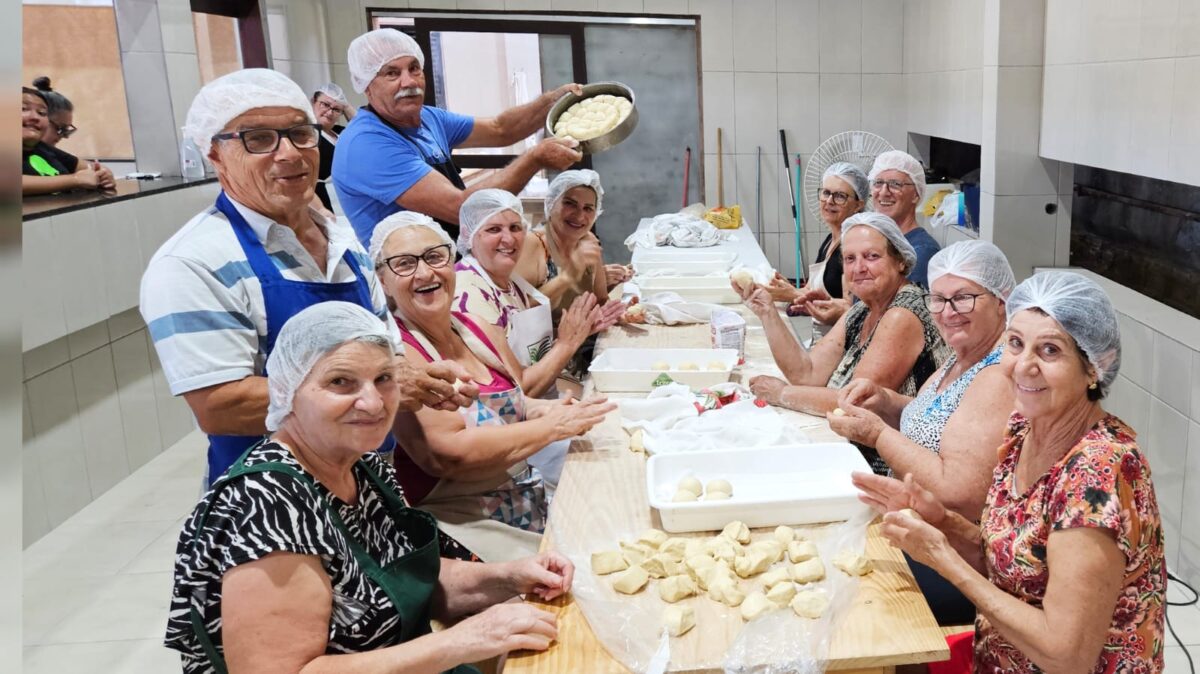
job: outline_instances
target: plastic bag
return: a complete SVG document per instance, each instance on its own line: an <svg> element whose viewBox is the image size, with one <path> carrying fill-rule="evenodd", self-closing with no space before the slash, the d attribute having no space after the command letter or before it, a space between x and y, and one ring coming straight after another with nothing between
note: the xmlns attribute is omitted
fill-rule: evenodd
<svg viewBox="0 0 1200 674"><path fill-rule="evenodd" d="M966 224L966 211L964 193L956 191L944 196L930 220L930 225L934 227L962 225Z"/></svg>

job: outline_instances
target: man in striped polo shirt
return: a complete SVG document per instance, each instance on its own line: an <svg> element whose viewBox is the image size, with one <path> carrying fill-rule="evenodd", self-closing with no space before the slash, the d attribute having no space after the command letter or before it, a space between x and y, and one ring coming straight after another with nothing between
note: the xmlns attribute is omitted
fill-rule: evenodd
<svg viewBox="0 0 1200 674"><path fill-rule="evenodd" d="M264 435L268 393L265 364L280 328L291 316L314 303L337 300L357 303L379 316L400 341L372 265L347 222L327 218L311 207L317 178L319 129L304 91L283 74L267 69L244 69L216 79L201 89L190 107L184 132L214 165L222 191L215 204L190 220L155 253L142 279L140 305L173 395L183 395L209 439L207 480L209 485ZM421 370L398 364L403 396L401 409L417 410L423 403L452 410L469 401L452 386L456 378L470 379L451 364Z"/></svg>

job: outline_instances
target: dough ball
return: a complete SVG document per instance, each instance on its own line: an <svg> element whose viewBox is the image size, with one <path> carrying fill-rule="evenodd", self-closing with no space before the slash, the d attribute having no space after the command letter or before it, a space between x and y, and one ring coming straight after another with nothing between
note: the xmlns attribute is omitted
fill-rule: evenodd
<svg viewBox="0 0 1200 674"><path fill-rule="evenodd" d="M801 584L813 582L821 580L825 577L825 570L822 562L819 557L814 557L805 561L795 564L791 567L790 572L793 581Z"/></svg>
<svg viewBox="0 0 1200 674"><path fill-rule="evenodd" d="M637 453L642 453L645 451L644 440L644 430L641 428L636 428L630 436L630 451Z"/></svg>
<svg viewBox="0 0 1200 674"><path fill-rule="evenodd" d="M698 497L703 494L703 487L701 482L695 477L689 476L689 477L682 478L678 484L678 489L682 490L686 490Z"/></svg>
<svg viewBox="0 0 1200 674"><path fill-rule="evenodd" d="M688 502L697 501L698 497L693 492L682 489L677 490L672 498L672 502Z"/></svg>
<svg viewBox="0 0 1200 674"><path fill-rule="evenodd" d="M754 284L754 278L751 272L744 269L740 269L731 273L730 276L731 281L740 289L744 290L749 286Z"/></svg>
<svg viewBox="0 0 1200 674"><path fill-rule="evenodd" d="M713 568L717 563L715 559L705 554L698 554L686 557L684 563L688 570L689 574L696 580L700 580L701 576Z"/></svg>
<svg viewBox="0 0 1200 674"><path fill-rule="evenodd" d="M637 304L629 307L625 312L626 316L635 317L639 317L644 315L645 311L645 307L641 304Z"/></svg>
<svg viewBox="0 0 1200 674"><path fill-rule="evenodd" d="M697 538L691 538L687 540L684 552L684 558L686 559L698 555L703 555L707 554L705 551L705 539Z"/></svg>
<svg viewBox="0 0 1200 674"><path fill-rule="evenodd" d="M635 594L645 587L648 582L650 577L647 571L639 566L633 566L616 576L613 582L613 588L617 591L624 594Z"/></svg>
<svg viewBox="0 0 1200 674"><path fill-rule="evenodd" d="M773 555L770 551L760 550L750 550L743 556L736 558L734 564L734 568L737 575L743 578L748 578L762 573L766 571L774 561Z"/></svg>
<svg viewBox="0 0 1200 674"><path fill-rule="evenodd" d="M845 412L842 408L838 407L832 411L832 412L834 416L844 416Z"/></svg>
<svg viewBox="0 0 1200 674"><path fill-rule="evenodd" d="M750 544L747 548L747 553L755 551L762 551L773 563L783 559L785 549L785 545L772 538L770 539L764 539Z"/></svg>
<svg viewBox="0 0 1200 674"><path fill-rule="evenodd" d="M682 559L675 558L670 556L660 555L663 561L663 567L667 576L682 575L688 575L689 571Z"/></svg>
<svg viewBox="0 0 1200 674"><path fill-rule="evenodd" d="M731 498L731 494L726 492L718 491L710 491L704 495L703 500L708 501L723 500L727 500Z"/></svg>
<svg viewBox="0 0 1200 674"><path fill-rule="evenodd" d="M789 560L793 563L799 563L810 559L816 557L819 553L815 543L806 540L804 541L794 541L788 545L787 552Z"/></svg>
<svg viewBox="0 0 1200 674"><path fill-rule="evenodd" d="M650 577L658 579L667 577L668 574L664 564L664 558L657 555L654 555L642 561L639 566L647 572Z"/></svg>
<svg viewBox="0 0 1200 674"><path fill-rule="evenodd" d="M731 563L736 559L738 550L735 542L723 537L716 537L711 539L705 549L706 553L718 560L724 560Z"/></svg>
<svg viewBox="0 0 1200 674"><path fill-rule="evenodd" d="M910 508L906 508L899 511L902 514L912 518L918 521L925 521L923 517L918 512Z"/></svg>
<svg viewBox="0 0 1200 674"><path fill-rule="evenodd" d="M682 559L686 551L686 546L689 540L681 537L669 537L660 544L658 548L660 554L669 554L675 557Z"/></svg>
<svg viewBox="0 0 1200 674"><path fill-rule="evenodd" d="M709 584L707 593L710 599L727 605L731 607L738 607L744 600L746 595L739 587L736 581L729 579L720 579Z"/></svg>
<svg viewBox="0 0 1200 674"><path fill-rule="evenodd" d="M591 558L591 566L594 573L598 575L606 575L618 571L625 570L629 566L620 551L612 550L592 553Z"/></svg>
<svg viewBox="0 0 1200 674"><path fill-rule="evenodd" d="M699 365L693 362L689 361L685 361L680 363L677 368L678 370L683 371L699 371Z"/></svg>
<svg viewBox="0 0 1200 674"><path fill-rule="evenodd" d="M665 371L670 370L670 364L665 361L657 361L651 365L651 370L661 371Z"/></svg>
<svg viewBox="0 0 1200 674"><path fill-rule="evenodd" d="M649 529L641 534L636 541L651 547L656 550L670 537L665 532L655 529Z"/></svg>
<svg viewBox="0 0 1200 674"><path fill-rule="evenodd" d="M868 574L873 570L869 558L850 549L843 549L836 555L832 561L833 565L841 570L848 575L853 576L862 576Z"/></svg>
<svg viewBox="0 0 1200 674"><path fill-rule="evenodd" d="M828 607L829 603L827 596L823 591L817 590L805 591L797 592L790 605L795 613L801 617L813 619L819 619Z"/></svg>
<svg viewBox="0 0 1200 674"><path fill-rule="evenodd" d="M623 557L630 566L634 566L639 564L654 553L653 549L643 544L635 543L621 542L620 546Z"/></svg>
<svg viewBox="0 0 1200 674"><path fill-rule="evenodd" d="M710 371L722 371L728 369L725 363L718 360L713 360L708 363L707 368Z"/></svg>
<svg viewBox="0 0 1200 674"><path fill-rule="evenodd" d="M724 537L742 544L747 544L750 540L750 531L746 524L740 521L732 521L725 526L720 535ZM710 483L710 489L712 489L712 483Z"/></svg>
<svg viewBox="0 0 1200 674"><path fill-rule="evenodd" d="M768 599L765 594L759 591L753 591L745 597L740 607L740 611L742 618L746 621L750 621L767 612L778 608L775 604Z"/></svg>
<svg viewBox="0 0 1200 674"><path fill-rule="evenodd" d="M676 575L667 577L658 583L658 590L660 598L669 603L674 603L680 600L697 594L699 590L696 584L690 576L686 575Z"/></svg>
<svg viewBox="0 0 1200 674"><path fill-rule="evenodd" d="M707 590L716 582L727 580L737 584L737 578L729 563L723 560L717 562L712 566L698 573L695 579L701 589Z"/></svg>
<svg viewBox="0 0 1200 674"><path fill-rule="evenodd" d="M733 493L733 488L729 481L724 479L715 479L709 481L706 485L706 492L711 492L716 491L723 492L731 496Z"/></svg>
<svg viewBox="0 0 1200 674"><path fill-rule="evenodd" d="M663 622L669 633L672 637L677 637L687 632L695 626L696 622L694 608L684 605L673 605L666 608L663 615Z"/></svg>
<svg viewBox="0 0 1200 674"><path fill-rule="evenodd" d="M766 591L766 596L772 603L781 608L787 606L794 597L796 593L795 587L790 581L773 584Z"/></svg>
<svg viewBox="0 0 1200 674"><path fill-rule="evenodd" d="M773 538L785 546L792 542L796 537L795 530L790 527L781 525L776 528L773 533Z"/></svg>
<svg viewBox="0 0 1200 674"><path fill-rule="evenodd" d="M768 570L762 575L761 580L764 588L770 588L778 584L785 583L791 586L791 581L788 566L783 566L775 569Z"/></svg>

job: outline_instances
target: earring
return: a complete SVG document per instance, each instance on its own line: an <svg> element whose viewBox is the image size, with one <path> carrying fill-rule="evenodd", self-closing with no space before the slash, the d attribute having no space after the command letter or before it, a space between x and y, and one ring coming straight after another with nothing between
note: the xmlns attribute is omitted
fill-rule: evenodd
<svg viewBox="0 0 1200 674"><path fill-rule="evenodd" d="M1093 382L1089 384L1088 389L1091 390L1096 390L1098 385L1097 386L1097 382L1093 381Z"/></svg>

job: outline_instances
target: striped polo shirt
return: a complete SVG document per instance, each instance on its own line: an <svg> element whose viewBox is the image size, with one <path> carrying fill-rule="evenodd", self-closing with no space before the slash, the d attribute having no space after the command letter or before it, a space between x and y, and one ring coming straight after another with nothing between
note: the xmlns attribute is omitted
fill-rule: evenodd
<svg viewBox="0 0 1200 674"><path fill-rule="evenodd" d="M192 218L156 252L142 278L140 292L140 311L147 325L173 396L265 372L267 319L261 286L227 218L213 206ZM355 281L355 275L342 256L348 249L369 285L374 312L387 324L396 344L400 343L398 330L387 309L385 295L368 257L345 218L327 220L313 210L311 214L328 238L327 269L321 271L291 229L251 210L231 199L285 280L336 283Z"/></svg>

